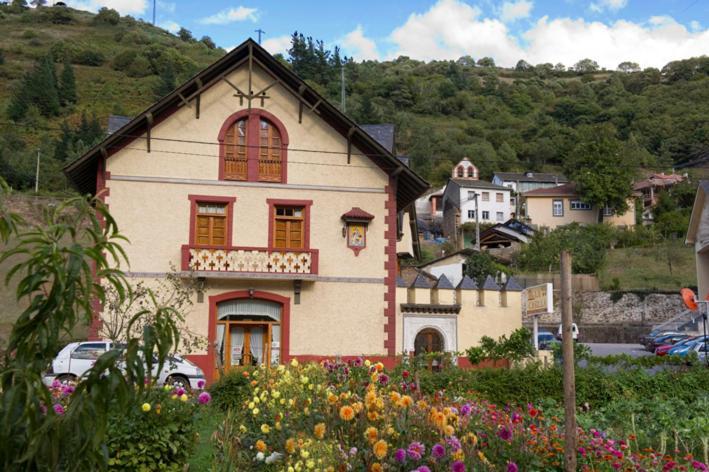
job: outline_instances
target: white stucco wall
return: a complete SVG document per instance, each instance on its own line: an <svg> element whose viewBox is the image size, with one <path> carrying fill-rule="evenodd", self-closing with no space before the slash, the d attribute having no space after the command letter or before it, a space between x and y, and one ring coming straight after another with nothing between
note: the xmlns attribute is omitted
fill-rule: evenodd
<svg viewBox="0 0 709 472"><path fill-rule="evenodd" d="M506 221L511 218L512 207L510 201L511 193L509 189L502 190L494 189L479 188L461 187L460 194L461 220L461 224L468 222L475 222L475 218L469 218L468 215L469 210L476 210L476 205L474 200L469 198L469 192L475 192L479 194L478 201L480 216L480 222L491 223L498 223ZM482 192L489 192L490 197L488 201L482 201ZM497 202L496 193L503 193L503 202ZM497 211L502 213L502 219L497 219ZM489 212L488 219L483 218L485 211Z"/></svg>

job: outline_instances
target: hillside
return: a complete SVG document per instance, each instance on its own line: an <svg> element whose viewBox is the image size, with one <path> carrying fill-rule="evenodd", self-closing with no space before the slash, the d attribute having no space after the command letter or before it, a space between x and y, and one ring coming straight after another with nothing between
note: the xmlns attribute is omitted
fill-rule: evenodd
<svg viewBox="0 0 709 472"><path fill-rule="evenodd" d="M340 56L338 49L327 50L322 43L296 34L289 57L285 59L294 70L334 102L340 102L340 67L344 64L347 90L346 111L361 123L394 122L397 126L397 152L411 157L413 167L435 185L443 182L454 162L467 155L480 167L483 178L498 170L574 171L575 150L586 128L609 123L622 159L638 173L671 167L709 148L709 57L673 62L661 70L627 67L628 72L599 71L592 61L580 61L572 71L565 65L540 64L535 66L520 61L516 70L497 68L490 58L463 57L456 61L419 62L403 57L387 62L366 61L359 64ZM17 188L29 188L33 183L37 147L45 157L40 170L43 190L61 191L67 187L59 168L98 138L109 114L134 115L152 103L166 84L178 84L225 53L208 39L198 40L185 33L179 37L135 19L107 12L97 15L58 7L15 11L9 6L0 7L0 77L7 86L0 88L0 173ZM31 107L23 117L12 122L7 110L26 76L51 51L57 76L67 60L75 75L78 100L48 114Z"/></svg>

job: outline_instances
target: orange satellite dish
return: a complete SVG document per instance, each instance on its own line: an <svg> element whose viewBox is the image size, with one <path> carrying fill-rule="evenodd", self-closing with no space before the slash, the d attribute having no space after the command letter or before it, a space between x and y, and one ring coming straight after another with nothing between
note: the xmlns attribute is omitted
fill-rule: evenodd
<svg viewBox="0 0 709 472"><path fill-rule="evenodd" d="M695 312L698 308L698 306L694 292L688 288L682 288L680 291L681 296L684 303L687 308Z"/></svg>

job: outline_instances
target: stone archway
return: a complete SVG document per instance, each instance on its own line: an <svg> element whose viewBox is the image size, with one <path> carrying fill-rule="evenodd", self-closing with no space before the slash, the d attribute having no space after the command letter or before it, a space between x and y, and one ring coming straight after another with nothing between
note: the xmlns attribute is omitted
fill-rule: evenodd
<svg viewBox="0 0 709 472"><path fill-rule="evenodd" d="M424 328L416 334L414 342L414 351L415 355L433 352L443 352L445 348L443 335L437 330L433 328Z"/></svg>

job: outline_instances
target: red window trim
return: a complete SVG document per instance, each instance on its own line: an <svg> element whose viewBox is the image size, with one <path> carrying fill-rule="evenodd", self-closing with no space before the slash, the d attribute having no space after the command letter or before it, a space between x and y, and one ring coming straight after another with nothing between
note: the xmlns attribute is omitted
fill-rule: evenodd
<svg viewBox="0 0 709 472"><path fill-rule="evenodd" d="M271 199L267 199L267 203L269 207L268 212L268 250L277 250L274 246L274 230L275 208L277 206L302 207L304 208L304 227L303 250L310 250L310 217L311 215L310 208L313 202L312 200ZM279 248L278 250L283 250Z"/></svg>
<svg viewBox="0 0 709 472"><path fill-rule="evenodd" d="M196 244L196 225L197 203L221 203L226 204L226 215L227 219L226 224L227 228L226 241L225 247L232 247L233 217L233 206L237 197L202 195L196 195L190 194L188 197L190 204L189 235L189 245L193 247L210 247L210 245Z"/></svg>
<svg viewBox="0 0 709 472"><path fill-rule="evenodd" d="M258 169L258 159L259 151L258 147L259 127L259 123L261 118L265 119L272 123L279 131L281 138L281 183L287 183L287 149L289 142L288 132L282 122L273 114L265 110L252 108L238 111L227 118L220 129L218 137L219 145L219 180L227 180L224 175L226 148L224 141L228 130L236 121L247 118L248 136L256 136L250 144L247 140L247 181L252 182L259 182Z"/></svg>

